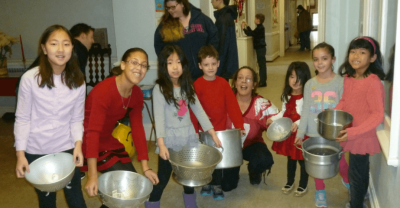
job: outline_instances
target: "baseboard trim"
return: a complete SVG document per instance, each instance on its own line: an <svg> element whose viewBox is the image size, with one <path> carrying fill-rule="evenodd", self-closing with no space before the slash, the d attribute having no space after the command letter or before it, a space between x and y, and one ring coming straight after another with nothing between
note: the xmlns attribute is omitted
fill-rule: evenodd
<svg viewBox="0 0 400 208"><path fill-rule="evenodd" d="M276 52L271 55L266 55L266 60L268 61L272 61L276 59L279 55L279 51Z"/></svg>
<svg viewBox="0 0 400 208"><path fill-rule="evenodd" d="M373 184L371 173L369 179L369 185L368 189L369 195L369 199L371 207L372 208L380 208L378 199L376 193L374 186L374 182Z"/></svg>
<svg viewBox="0 0 400 208"><path fill-rule="evenodd" d="M14 113L16 109L15 107L11 106L0 106L0 119L5 113L9 112L13 112Z"/></svg>

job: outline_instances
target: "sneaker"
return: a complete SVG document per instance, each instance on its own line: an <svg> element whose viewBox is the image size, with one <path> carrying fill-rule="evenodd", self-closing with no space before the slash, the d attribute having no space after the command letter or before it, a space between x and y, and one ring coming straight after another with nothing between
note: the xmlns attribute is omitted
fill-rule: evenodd
<svg viewBox="0 0 400 208"><path fill-rule="evenodd" d="M221 185L214 185L212 188L213 195L213 199L216 200L223 200L225 198L224 195L224 194L222 190Z"/></svg>
<svg viewBox="0 0 400 208"><path fill-rule="evenodd" d="M341 181L344 186L348 189L350 189L350 184L345 182L344 181L342 177Z"/></svg>
<svg viewBox="0 0 400 208"><path fill-rule="evenodd" d="M316 207L327 207L326 198L326 194L325 190L318 190L320 191L316 191L315 196L315 203Z"/></svg>
<svg viewBox="0 0 400 208"><path fill-rule="evenodd" d="M296 191L294 193L296 197L300 197L306 194L307 190L307 186L306 188L298 187Z"/></svg>
<svg viewBox="0 0 400 208"><path fill-rule="evenodd" d="M203 196L208 196L212 194L212 185L206 185L202 187L200 194Z"/></svg>
<svg viewBox="0 0 400 208"><path fill-rule="evenodd" d="M83 180L84 179L86 175L85 172L80 172L81 180Z"/></svg>
<svg viewBox="0 0 400 208"><path fill-rule="evenodd" d="M251 183L253 185L259 185L261 181L262 177L260 176L263 174L257 173L249 173L250 184Z"/></svg>
<svg viewBox="0 0 400 208"><path fill-rule="evenodd" d="M283 194L288 194L293 190L294 184L293 182L291 185L287 183L282 189Z"/></svg>

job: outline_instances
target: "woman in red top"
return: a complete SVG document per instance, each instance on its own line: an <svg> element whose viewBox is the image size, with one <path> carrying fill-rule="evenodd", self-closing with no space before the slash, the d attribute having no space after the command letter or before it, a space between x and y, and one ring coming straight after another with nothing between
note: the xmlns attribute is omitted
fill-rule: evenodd
<svg viewBox="0 0 400 208"><path fill-rule="evenodd" d="M279 111L270 101L257 94L256 90L258 83L258 75L253 69L247 66L244 66L237 71L233 76L232 87L236 96L237 101L241 110L244 123L244 127L246 131L246 136L243 142L243 159L249 161L248 166L249 176L251 184L256 185L261 182L261 174L267 170L270 170L274 162L272 156L265 143L262 137L262 132L268 129L267 120L278 113ZM231 126L230 121L227 125Z"/></svg>
<svg viewBox="0 0 400 208"><path fill-rule="evenodd" d="M119 119L123 118L129 108L131 108L129 113L132 132L136 132L132 136L138 155L138 160L141 161L143 170L146 177L154 184L158 184L158 179L157 174L150 169L148 165L147 144L142 119L143 95L140 88L136 85L144 78L148 68L148 55L142 48L131 48L125 52L122 58L120 68L122 70L119 75L108 78L99 83L92 89L87 98L85 106L84 132L82 150L87 161L81 169L85 171L88 170L88 179L85 188L90 196L96 196L98 189L97 171L104 173L109 171L118 170L126 170L136 172L131 160L123 145L111 135L115 125Z"/></svg>

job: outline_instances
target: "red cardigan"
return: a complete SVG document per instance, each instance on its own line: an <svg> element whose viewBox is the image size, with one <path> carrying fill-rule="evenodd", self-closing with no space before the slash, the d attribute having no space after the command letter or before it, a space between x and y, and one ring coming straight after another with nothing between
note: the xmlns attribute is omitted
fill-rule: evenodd
<svg viewBox="0 0 400 208"><path fill-rule="evenodd" d="M383 85L380 79L374 73L365 78L360 80L357 80L352 77L345 77L344 82L344 89L342 98L334 109L343 110L349 113L353 116L353 120L352 127L347 128L347 132L348 140L340 143L345 151L349 151L353 154L361 154L361 155L378 153L381 151L379 142L376 133L376 127L384 120L384 98L385 94Z"/></svg>
<svg viewBox="0 0 400 208"><path fill-rule="evenodd" d="M124 148L124 146L116 139L111 136L112 132L118 120L124 117L127 110L124 109L121 97L118 91L116 84L115 77L111 77L106 79L98 84L92 89L87 98L85 105L84 134L83 139L82 150L85 158L96 158L99 162L99 153L102 152ZM135 85L132 89L131 98L128 105L132 109L129 115L131 124L132 134L132 138L134 142L135 148L138 154L137 160L148 160L147 147L145 133L142 121L143 93L139 87ZM117 156L112 162L108 162L101 167L98 167L98 170L106 169L110 167L118 160ZM121 159L121 162L128 162L130 161L129 157ZM127 105L129 98L123 98L124 104ZM86 170L84 166L82 170Z"/></svg>
<svg viewBox="0 0 400 208"><path fill-rule="evenodd" d="M213 126L215 131L222 131L227 129L227 118L229 117L233 123L235 127L244 130L243 121L240 109L235 96L227 81L219 76L216 76L216 79L212 81L208 81L201 77L197 79L194 83L196 94L203 108L210 120ZM196 130L197 131L200 126L195 116L191 116L192 122ZM232 128L230 125L228 129Z"/></svg>

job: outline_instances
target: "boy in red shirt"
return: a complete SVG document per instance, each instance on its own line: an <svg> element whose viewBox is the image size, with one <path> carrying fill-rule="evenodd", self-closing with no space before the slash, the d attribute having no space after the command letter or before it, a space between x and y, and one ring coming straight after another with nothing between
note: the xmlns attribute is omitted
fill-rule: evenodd
<svg viewBox="0 0 400 208"><path fill-rule="evenodd" d="M197 79L194 83L195 90L198 98L204 110L208 116L211 122L214 127L215 131L223 131L227 129L227 118L229 117L233 123L234 127L242 129L242 134L244 133L243 118L235 96L228 82L223 78L216 75L219 66L218 53L214 47L210 45L206 45L199 50L198 57L199 68L203 71L203 76ZM216 200L220 200L224 199L223 191L230 191L236 188L239 175L238 166L233 168L221 169L216 169L213 173L213 179L209 184L202 187L201 195L206 196L213 194L213 198ZM201 129L194 116L191 116L193 124L196 130ZM232 181L236 181L233 184Z"/></svg>

